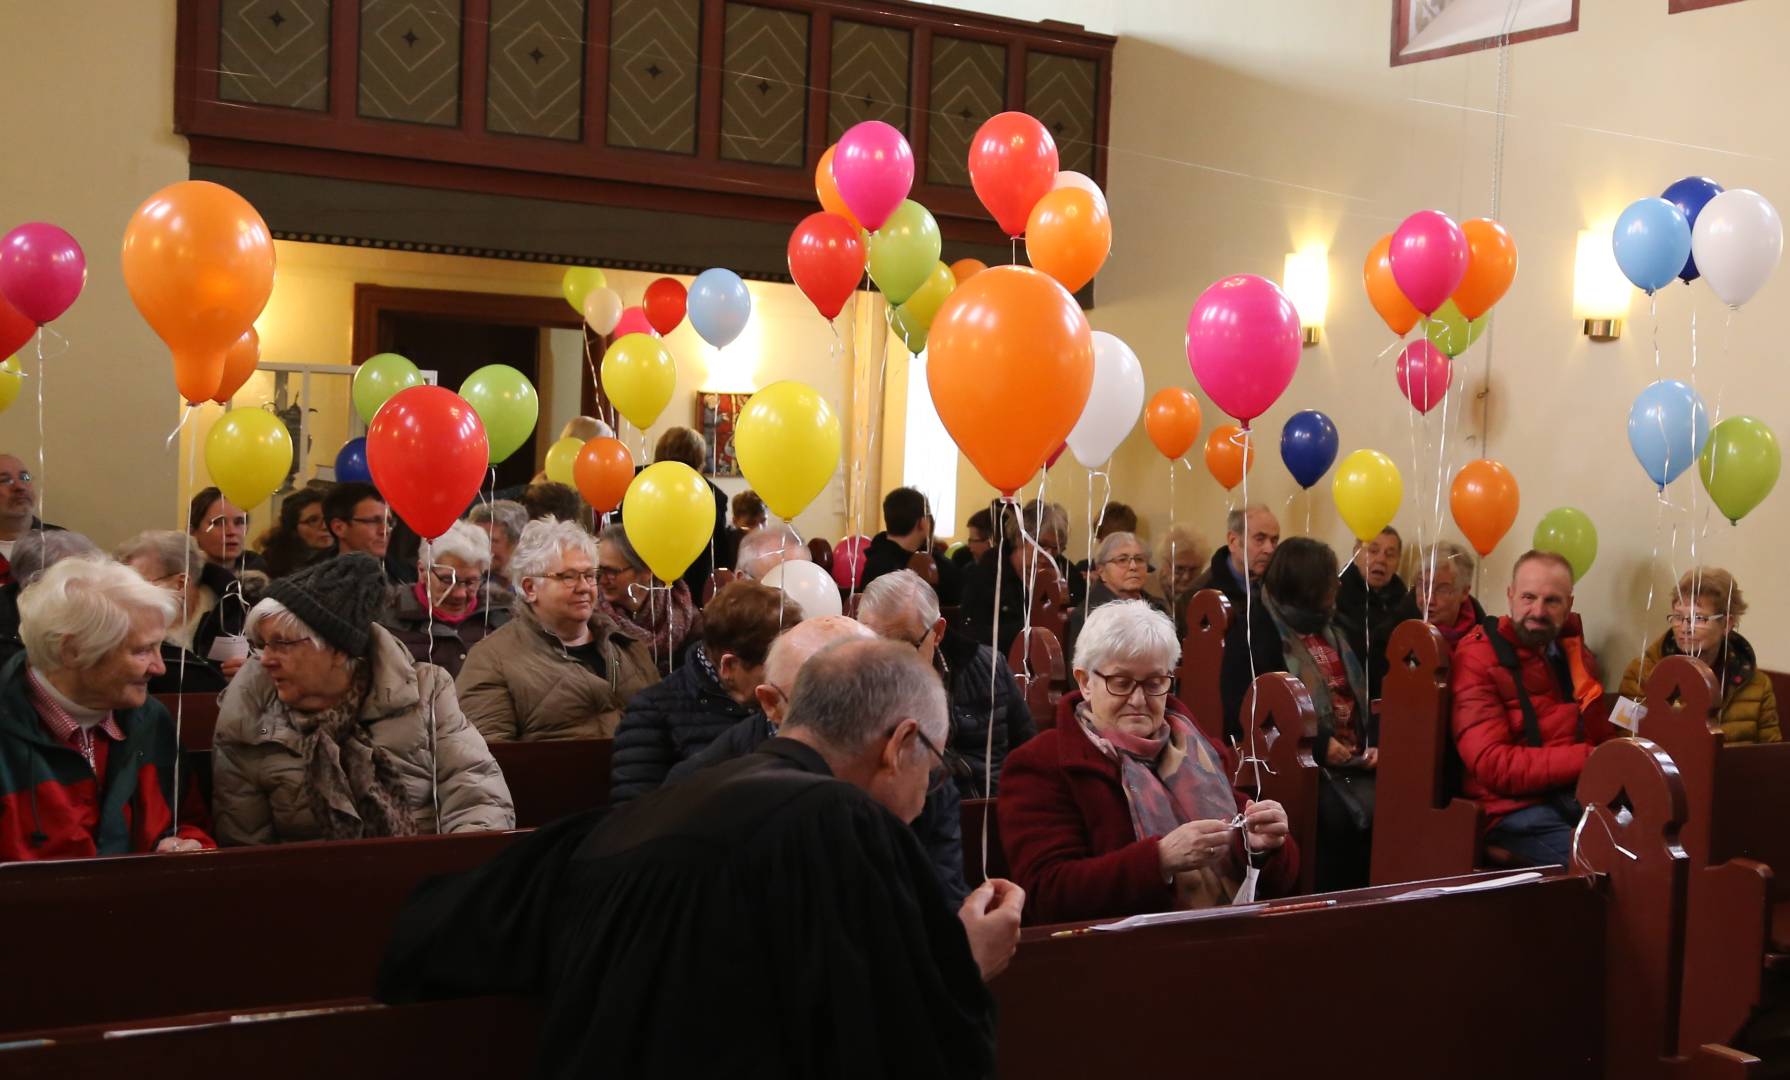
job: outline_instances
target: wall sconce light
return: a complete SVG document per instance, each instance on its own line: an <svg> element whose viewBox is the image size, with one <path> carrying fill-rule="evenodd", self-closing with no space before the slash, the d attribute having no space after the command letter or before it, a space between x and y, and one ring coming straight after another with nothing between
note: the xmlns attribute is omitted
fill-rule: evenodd
<svg viewBox="0 0 1790 1080"><path fill-rule="evenodd" d="M1299 252L1286 254L1283 275L1283 288L1299 314L1303 343L1307 346L1317 345L1326 317L1329 291L1327 261L1327 250L1322 248L1309 248Z"/></svg>
<svg viewBox="0 0 1790 1080"><path fill-rule="evenodd" d="M1583 320L1583 333L1595 341L1611 341L1619 338L1634 288L1616 264L1610 229L1591 229L1578 232L1575 262L1573 308L1575 319Z"/></svg>

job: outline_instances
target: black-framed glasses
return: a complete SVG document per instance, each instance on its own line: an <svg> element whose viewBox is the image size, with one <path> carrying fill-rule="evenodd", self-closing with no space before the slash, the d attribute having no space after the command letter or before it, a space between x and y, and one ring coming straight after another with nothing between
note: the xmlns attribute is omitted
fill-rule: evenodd
<svg viewBox="0 0 1790 1080"><path fill-rule="evenodd" d="M351 523L379 529L383 531L389 529L389 522L386 516L352 517L348 519Z"/></svg>
<svg viewBox="0 0 1790 1080"><path fill-rule="evenodd" d="M1116 697L1127 698L1141 686L1147 697L1165 697L1169 692L1174 678L1168 674L1156 674L1141 680L1122 674L1109 674L1096 671L1092 673L1101 679L1109 693Z"/></svg>
<svg viewBox="0 0 1790 1080"><path fill-rule="evenodd" d="M928 794L939 791L946 783L968 781L973 777L973 770L967 761L953 750L939 747L916 724L915 733L919 741L937 760L930 773L928 789Z"/></svg>

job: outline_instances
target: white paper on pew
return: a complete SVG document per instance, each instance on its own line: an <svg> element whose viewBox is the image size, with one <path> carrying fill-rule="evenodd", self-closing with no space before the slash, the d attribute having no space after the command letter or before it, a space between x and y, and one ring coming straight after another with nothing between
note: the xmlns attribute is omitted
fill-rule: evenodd
<svg viewBox="0 0 1790 1080"><path fill-rule="evenodd" d="M1255 902L1255 896L1259 874L1259 869L1253 865L1249 865L1243 881L1232 901L1232 906L1247 905Z"/></svg>
<svg viewBox="0 0 1790 1080"><path fill-rule="evenodd" d="M247 638L241 635L219 635L214 640L208 652L207 659L216 662L247 657L249 649Z"/></svg>
<svg viewBox="0 0 1790 1080"><path fill-rule="evenodd" d="M1619 697L1609 717L1611 723L1626 730L1631 734L1638 734L1647 710L1642 703L1624 696Z"/></svg>
<svg viewBox="0 0 1790 1080"><path fill-rule="evenodd" d="M1218 917L1239 913L1252 914L1265 907L1265 902L1246 903L1240 904L1234 901L1231 905L1184 911L1161 912L1138 915L1113 922L1094 925L1087 929L1098 931L1120 931L1160 925L1169 925Z"/></svg>
<svg viewBox="0 0 1790 1080"><path fill-rule="evenodd" d="M1483 880L1452 885L1420 888L1388 897L1389 901L1428 898L1446 895L1486 891L1539 880L1544 876L1540 871L1527 871Z"/></svg>

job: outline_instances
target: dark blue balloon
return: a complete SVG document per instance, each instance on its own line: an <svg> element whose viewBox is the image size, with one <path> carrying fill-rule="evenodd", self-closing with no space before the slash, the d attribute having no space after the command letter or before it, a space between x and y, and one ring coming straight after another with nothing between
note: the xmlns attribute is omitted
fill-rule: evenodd
<svg viewBox="0 0 1790 1080"><path fill-rule="evenodd" d="M347 441L338 453L335 464L335 477L338 482L352 482L371 483L372 480L366 457L366 438L360 437Z"/></svg>
<svg viewBox="0 0 1790 1080"><path fill-rule="evenodd" d="M1669 186L1662 195L1665 200L1677 206L1693 229L1698 215L1705 204L1725 190L1720 185L1708 177L1691 176L1681 179ZM1700 277L1693 256L1687 258L1679 277L1687 283Z"/></svg>
<svg viewBox="0 0 1790 1080"><path fill-rule="evenodd" d="M1305 410L1292 415L1284 425L1281 438L1281 455L1288 470L1302 488L1308 489L1320 480L1336 460L1339 444L1337 428L1328 416L1316 410Z"/></svg>

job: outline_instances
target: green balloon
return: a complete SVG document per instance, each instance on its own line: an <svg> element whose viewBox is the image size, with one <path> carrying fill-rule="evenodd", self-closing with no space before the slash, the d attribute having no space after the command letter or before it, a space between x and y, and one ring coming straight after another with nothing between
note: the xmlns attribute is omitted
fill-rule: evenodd
<svg viewBox="0 0 1790 1080"><path fill-rule="evenodd" d="M925 208L913 200L904 200L870 238L868 273L891 305L903 304L922 285L939 261L942 248L942 240L935 219Z"/></svg>
<svg viewBox="0 0 1790 1080"><path fill-rule="evenodd" d="M1451 298L1430 317L1425 320L1425 333L1428 340L1440 351L1450 358L1456 357L1478 340L1485 328L1488 316L1484 316L1468 321Z"/></svg>
<svg viewBox="0 0 1790 1080"><path fill-rule="evenodd" d="M352 384L352 397L356 410L364 422L370 425L378 411L386 401L404 389L425 384L425 380L414 363L402 356L394 353L381 353L370 357L357 367Z"/></svg>
<svg viewBox="0 0 1790 1080"><path fill-rule="evenodd" d="M891 315L891 330L898 335L912 355L918 355L925 349L929 327L917 325L918 321L904 305L895 308Z"/></svg>
<svg viewBox="0 0 1790 1080"><path fill-rule="evenodd" d="M539 411L538 397L534 387L520 371L507 365L493 364L476 369L461 385L460 394L473 408L484 425L489 445L490 463L495 464L504 461L528 441L535 429Z"/></svg>
<svg viewBox="0 0 1790 1080"><path fill-rule="evenodd" d="M1705 488L1718 508L1732 523L1736 523L1760 504L1773 489L1780 473L1781 453L1775 436L1766 424L1756 418L1741 416L1728 418L1715 425L1699 462L1699 471Z"/></svg>
<svg viewBox="0 0 1790 1080"><path fill-rule="evenodd" d="M1597 532L1589 516L1576 508L1562 507L1548 512L1537 525L1532 538L1532 547L1537 550L1559 554L1571 564L1574 582L1581 580L1591 567L1597 554Z"/></svg>

